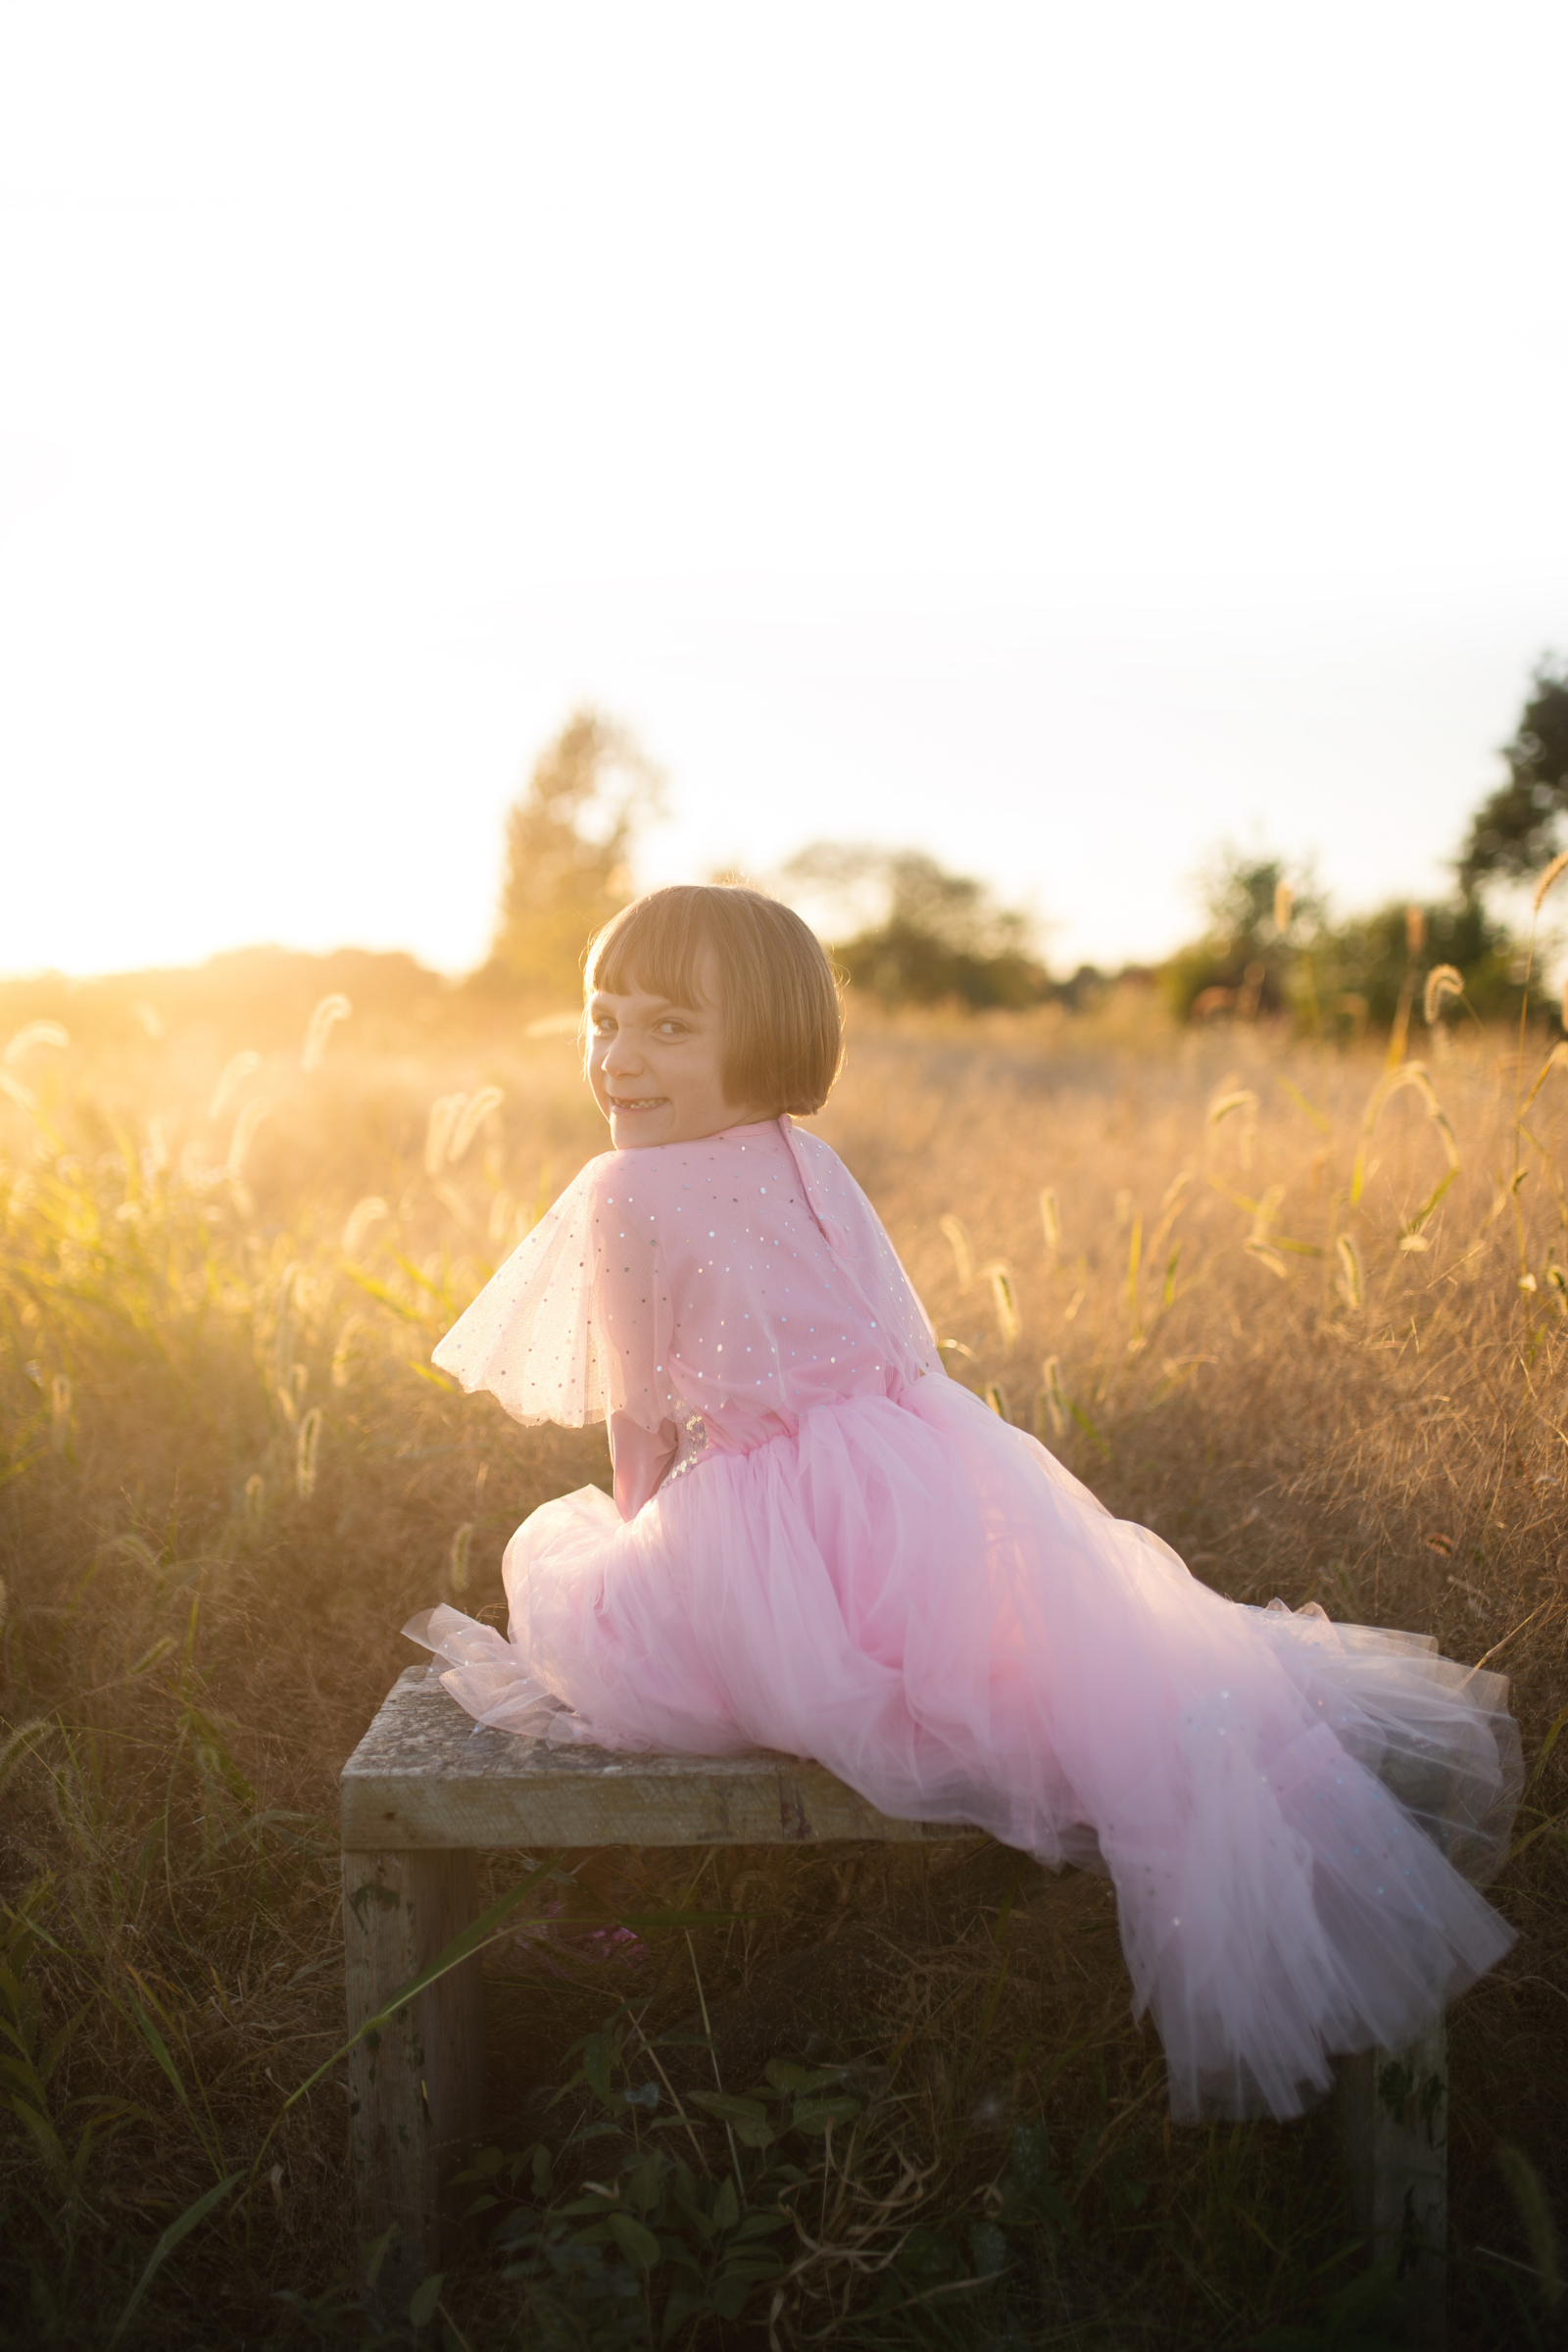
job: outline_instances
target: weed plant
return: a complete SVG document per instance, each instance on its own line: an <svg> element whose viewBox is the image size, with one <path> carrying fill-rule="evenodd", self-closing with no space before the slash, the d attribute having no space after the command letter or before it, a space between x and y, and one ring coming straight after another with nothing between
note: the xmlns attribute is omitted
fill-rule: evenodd
<svg viewBox="0 0 1568 2352"><path fill-rule="evenodd" d="M470 2211L442 2277L392 2295L387 2248L360 2245L348 2194L335 1774L409 1654L395 1629L437 1597L499 1618L501 1545L529 1508L609 1472L600 1433L521 1432L431 1371L432 1343L601 1138L564 1036L358 1037L336 1006L289 1054L209 1024L74 1046L47 1021L18 1035L0 1072L0 2343L21 2346L834 2344L1394 2345L1400 2323L1345 2217L1329 2122L1172 2130L1156 2040L1131 2022L1108 1890L988 1845L564 1855L486 1951L491 2141L454 2191ZM1316 1048L1246 1023L1175 1034L1132 992L1095 1014L855 1019L849 1071L819 1123L874 1199L936 1320L950 1372L1043 1436L1114 1510L1144 1519L1222 1591L1436 1634L1448 1654L1510 1672L1532 1778L1513 1854L1494 1891L1520 1940L1452 2015L1450 2342L1497 2347L1561 2340L1556 2238L1568 2076L1563 1640L1568 1583L1568 1215L1562 1162L1568 1071L1546 1038L1483 1031L1444 990L1392 1050ZM517 1857L493 1856L492 1897L519 1882Z"/></svg>

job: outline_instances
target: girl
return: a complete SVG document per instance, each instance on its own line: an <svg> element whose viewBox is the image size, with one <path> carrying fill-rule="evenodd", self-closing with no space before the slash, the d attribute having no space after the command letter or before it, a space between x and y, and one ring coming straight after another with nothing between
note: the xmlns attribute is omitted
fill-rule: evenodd
<svg viewBox="0 0 1568 2352"><path fill-rule="evenodd" d="M827 1145L792 1123L824 1102L842 1059L839 997L821 946L792 911L746 888L662 889L625 908L594 941L587 967L588 1078L614 1148L585 1167L434 1352L466 1390L488 1390L521 1422L609 1423L614 1498L591 1487L536 1509L505 1552L509 1638L443 1605L406 1629L443 1660L443 1684L481 1724L612 1746L706 1754L761 1747L816 1758L891 1816L974 1824L1052 1866L1071 1860L1111 1876L1138 2010L1152 2009L1165 2046L1174 2115L1294 2114L1328 2085L1332 2053L1402 2042L1507 1949L1512 1932L1467 1882L1497 1867L1519 1789L1519 1747L1502 1679L1442 1660L1429 1638L1330 1623L1321 1609L1245 1608L1201 1586L1157 1536L1111 1516L1042 1446L945 1376L931 1327L870 1204Z"/></svg>

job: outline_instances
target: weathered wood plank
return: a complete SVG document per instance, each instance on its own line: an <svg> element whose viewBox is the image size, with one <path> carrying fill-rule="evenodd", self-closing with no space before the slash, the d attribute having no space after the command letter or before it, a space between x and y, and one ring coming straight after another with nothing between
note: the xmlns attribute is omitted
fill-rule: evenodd
<svg viewBox="0 0 1568 2352"><path fill-rule="evenodd" d="M961 1840L977 1834L963 1827L890 1819L817 1764L766 1752L710 1758L612 1752L585 1746L555 1747L476 1727L423 1668L415 1667L402 1676L341 1775L342 1837L345 1847L383 1851L430 1848L784 1843L861 1839L906 1842Z"/></svg>
<svg viewBox="0 0 1568 2352"><path fill-rule="evenodd" d="M416 2280L436 2267L439 2235L439 2186L478 2138L483 2068L482 1984L477 1956L445 1976L354 2044L349 2061L352 2150L363 2234L371 2239L396 2223L389 2278ZM389 1999L470 1923L477 1909L477 1861L471 1852L350 1850L341 1856L348 2018L351 2033L384 2008Z"/></svg>
<svg viewBox="0 0 1568 2352"><path fill-rule="evenodd" d="M1339 2061L1336 2099L1354 2226L1370 2239L1373 2263L1394 2269L1407 2297L1410 2342L1422 2352L1444 2352L1446 2233L1447 2064L1446 2019L1439 2013L1417 2042L1398 2052L1377 2049Z"/></svg>

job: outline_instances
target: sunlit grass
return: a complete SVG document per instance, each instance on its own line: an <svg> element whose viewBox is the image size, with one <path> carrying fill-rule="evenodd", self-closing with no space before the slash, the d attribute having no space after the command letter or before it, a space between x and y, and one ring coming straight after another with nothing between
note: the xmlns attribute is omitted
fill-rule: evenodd
<svg viewBox="0 0 1568 2352"><path fill-rule="evenodd" d="M341 2040L335 1773L408 1654L395 1628L436 1597L496 1611L504 1538L537 1500L608 1473L600 1435L515 1431L487 1400L461 1400L428 1363L432 1343L602 1137L564 1035L364 1043L331 998L290 1052L181 1032L85 1052L40 1022L0 1065L0 1522L6 1587L0 1781L6 1822L0 2157L7 2329L17 2343L107 2343L170 2228L215 2200L158 2262L121 2341L301 2343L368 2328L348 2202L341 2073L285 2103ZM819 1123L871 1193L936 1319L949 1371L1054 1446L1113 1508L1146 1520L1226 1592L1437 1633L1448 1653L1509 1671L1536 1779L1498 1897L1522 1931L1516 1953L1454 2016L1456 2241L1540 2267L1496 2132L1558 2192L1564 2002L1562 1659L1568 1574L1568 1224L1561 1166L1568 1076L1544 1040L1419 1028L1404 1059L1288 1044L1247 1026L1174 1036L1132 992L1095 1018L856 1020L849 1073ZM499 2345L548 2299L550 2214L581 2178L629 2180L648 2151L564 2137L594 2112L591 2083L547 2116L536 2090L571 2074L557 2054L616 2012L653 2037L692 2021L700 1967L727 2096L750 2096L771 2058L826 2067L856 2114L824 2140L793 2125L756 2158L795 2168L780 2304L779 2341L1017 2342L1069 2327L1082 2344L1234 2342L1324 2303L1352 2271L1320 2119L1295 2132L1169 2132L1155 2044L1132 2029L1105 1893L989 1849L921 1858L883 1849L568 1857L555 1897L490 1957L499 2169L544 2145L549 2193L506 2190L546 2282L507 2281L470 2246L439 2297L472 2341ZM668 2092L691 2109L690 2192L710 2224L727 2157L714 2116L692 2104L710 2054L671 2050ZM684 1905L723 1916L692 1934L612 1925ZM675 2177L637 2189L698 2242ZM1471 2251L1464 2260L1513 2328L1526 2309Z"/></svg>

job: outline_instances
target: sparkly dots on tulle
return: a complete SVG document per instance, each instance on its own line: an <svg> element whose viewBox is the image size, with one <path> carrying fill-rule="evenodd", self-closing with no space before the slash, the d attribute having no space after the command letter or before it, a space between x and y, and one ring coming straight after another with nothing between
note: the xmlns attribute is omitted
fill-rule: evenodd
<svg viewBox="0 0 1568 2352"><path fill-rule="evenodd" d="M1504 1853L1522 1776L1503 1678L1454 1666L1424 1637L1334 1624L1320 1610L1244 1609L1211 1592L1150 1531L1115 1519L1043 1447L944 1376L929 1325L868 1202L827 1146L784 1121L591 1162L441 1345L435 1360L525 1420L610 1423L616 1499L591 1488L543 1505L514 1535L503 1564L512 1616L507 1636L442 1606L407 1629L438 1653L444 1684L476 1719L531 1737L705 1754L760 1746L815 1757L893 1816L973 1823L1049 1863L1076 1862L1111 1876L1136 2001L1159 2025L1175 2115L1294 2114L1327 2086L1333 2052L1400 2042L1505 1951L1512 1933L1476 1890Z"/></svg>
<svg viewBox="0 0 1568 2352"><path fill-rule="evenodd" d="M700 1413L708 1446L748 1448L797 1427L801 1412L853 1395L894 1395L940 1363L929 1323L869 1202L821 1140L784 1120L729 1130L699 1142L606 1154L586 1166L435 1350L434 1361L470 1390L489 1390L517 1420L578 1426L602 1418L611 1424L620 1501L640 1505L682 1452L682 1429Z"/></svg>

